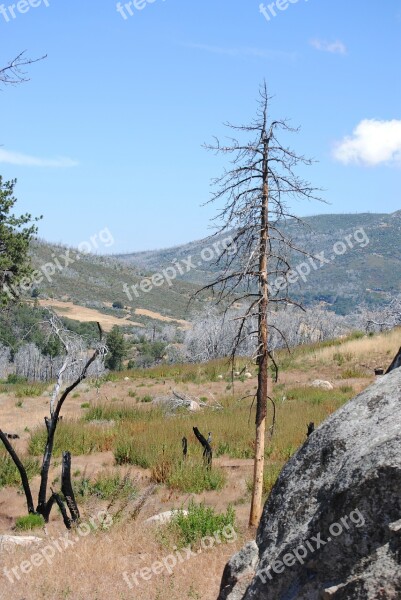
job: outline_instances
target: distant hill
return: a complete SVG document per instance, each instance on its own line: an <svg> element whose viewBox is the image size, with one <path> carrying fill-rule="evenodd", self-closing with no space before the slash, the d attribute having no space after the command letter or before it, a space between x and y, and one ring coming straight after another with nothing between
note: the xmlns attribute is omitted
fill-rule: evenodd
<svg viewBox="0 0 401 600"><path fill-rule="evenodd" d="M303 219L304 226L290 220L285 228L296 246L306 249L309 253L318 254L324 252L323 257L330 262L315 271L312 269L306 280L292 286L291 292L296 299L307 305L316 302L325 302L335 311L342 314L350 313L358 304L365 303L372 306L383 302L385 293L389 292L394 295L401 292L401 210L391 214L340 214L312 216ZM215 242L228 236L220 236L215 239L202 240L167 249L120 255L113 257L123 264L150 271L159 272L171 265L175 260L181 262L190 257L196 267L180 275L178 279L198 285L203 285L217 273L213 263L202 260L201 255L203 249L212 247ZM301 255L293 256L293 263L295 267L304 260ZM344 251L341 242L346 243L346 250L343 255L335 254L334 247L338 253ZM351 241L354 248L348 247Z"/></svg>
<svg viewBox="0 0 401 600"><path fill-rule="evenodd" d="M73 260L67 267L60 270L54 266L55 273L50 282L45 279L38 287L41 297L67 301L139 323L148 324L164 317L171 319L189 319L191 312L202 308L206 298L195 300L188 311L188 302L196 290L216 276L217 267L214 263L217 254L214 244L221 244L228 236L224 235L197 241L166 249L112 256L78 255L78 251L70 248L70 256ZM351 313L361 302L372 306L383 303L387 293L396 294L401 292L401 210L391 214L345 214L312 216L304 219L302 225L290 220L286 225L286 233L291 236L295 245L305 249L310 253L322 255L329 262L314 270L311 266L311 273L303 280L290 287L293 298L307 305L323 301L331 309L341 314ZM57 258L63 266L66 247L37 241L31 247L34 264L38 269L47 263L56 264ZM157 273L160 277L148 289L143 280ZM299 255L291 257L295 267L306 259ZM112 309L114 302L121 302L126 310ZM341 253L346 245L343 255L335 255L334 247ZM173 277L170 285L167 276ZM349 249L349 241L354 245Z"/></svg>

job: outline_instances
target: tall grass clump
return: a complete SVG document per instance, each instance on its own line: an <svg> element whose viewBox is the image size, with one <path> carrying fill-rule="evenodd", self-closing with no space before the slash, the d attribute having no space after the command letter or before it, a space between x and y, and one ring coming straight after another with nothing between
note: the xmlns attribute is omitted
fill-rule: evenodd
<svg viewBox="0 0 401 600"><path fill-rule="evenodd" d="M169 531L175 535L177 546L182 547L195 544L207 537L214 537L215 540L219 539L223 542L228 539L232 540L235 536L235 524L236 516L233 508L230 504L224 513L216 513L215 509L191 501L187 508L187 515L182 509L177 511L174 515L168 527Z"/></svg>
<svg viewBox="0 0 401 600"><path fill-rule="evenodd" d="M28 514L30 515L23 516L16 519L15 527L17 531L30 531L36 528L42 527L46 524L42 516L43 515L33 514Z"/></svg>
<svg viewBox="0 0 401 600"><path fill-rule="evenodd" d="M73 421L63 421L58 424L55 437L53 457L61 456L62 452L68 450L74 455L85 455L97 452L104 452L112 450L115 436L115 430L111 427L96 426L79 420ZM32 431L28 447L30 455L35 456L42 455L44 450L47 438L47 434L44 426Z"/></svg>
<svg viewBox="0 0 401 600"><path fill-rule="evenodd" d="M84 476L74 482L74 487L76 494L84 500L95 497L101 500L107 500L126 499L132 500L137 496L138 492L137 488L134 483L130 478L128 474L123 476L119 473L109 473L105 472L100 474L93 480Z"/></svg>
<svg viewBox="0 0 401 600"><path fill-rule="evenodd" d="M5 450L0 450L0 488L8 486L18 486L21 484L21 480L19 472L13 461L9 455ZM21 459L27 472L28 480L40 473L40 466L38 461L30 457L25 457Z"/></svg>
<svg viewBox="0 0 401 600"><path fill-rule="evenodd" d="M219 491L223 489L226 479L224 471L214 467L207 469L201 462L187 461L183 461L173 465L171 472L167 478L166 482L169 487L183 493L193 493L198 494L204 491Z"/></svg>
<svg viewBox="0 0 401 600"><path fill-rule="evenodd" d="M90 407L85 416L85 421L148 421L156 418L161 415L160 410L152 410L146 411L142 409L134 407L129 404L100 404L100 403Z"/></svg>

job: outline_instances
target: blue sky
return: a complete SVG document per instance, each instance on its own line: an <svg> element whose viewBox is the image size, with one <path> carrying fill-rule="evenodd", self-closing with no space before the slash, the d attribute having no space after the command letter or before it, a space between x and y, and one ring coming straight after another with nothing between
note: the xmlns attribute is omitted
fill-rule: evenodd
<svg viewBox="0 0 401 600"><path fill-rule="evenodd" d="M388 0L380 4L371 0L292 0L283 11L274 6L275 17L264 2L268 19L260 11L260 0L205 0L198 2L179 0L136 0L140 10L131 4L132 17L124 8L125 19L116 9L116 0L85 2L81 0L32 0L29 10L25 4L10 12L11 0L6 0L0 19L1 65L25 48L31 57L47 54L49 58L29 68L30 83L1 91L0 173L7 179L17 177L18 209L44 215L39 234L46 239L75 245L107 226L113 232L115 252L166 247L206 236L215 208L201 206L210 196L210 179L220 173L225 162L202 149L201 143L226 134L222 122L247 123L254 115L259 84L265 79L274 98L271 109L275 118L286 117L303 129L290 141L295 149L320 161L304 173L316 185L325 189L324 197L331 205L317 203L295 206L299 216L324 212L391 212L401 208L401 82L398 69L401 52L401 0Z"/></svg>

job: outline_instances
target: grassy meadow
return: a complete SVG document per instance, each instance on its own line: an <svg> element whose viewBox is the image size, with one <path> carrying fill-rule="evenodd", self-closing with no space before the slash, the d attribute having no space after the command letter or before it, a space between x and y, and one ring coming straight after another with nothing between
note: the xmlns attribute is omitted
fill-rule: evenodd
<svg viewBox="0 0 401 600"><path fill-rule="evenodd" d="M34 570L12 584L2 580L14 593L37 600L45 595L55 599L105 598L111 596L121 600L140 596L146 600L210 599L216 597L221 573L227 558L253 535L246 529L252 485L256 378L256 366L241 359L234 370L251 373L252 378L234 377L226 360L205 364L163 365L147 370L133 370L109 374L100 382L84 382L67 401L57 430L50 480L51 487L58 490L60 486L62 450L72 452L73 483L83 521L101 510L109 511L113 522L111 528L94 530L72 550L54 558L51 564ZM312 420L316 426L374 380L374 369L388 366L400 345L400 329L389 333L372 336L357 334L336 341L296 348L291 354L280 353L275 357L281 367L279 381L272 385L271 396L276 410L275 429L267 433L264 492L267 497L285 463L305 441L307 425ZM34 495L38 489L38 473L45 437L43 418L48 411L50 388L36 387L31 396L23 395L29 384L3 382L0 386L0 405L5 431L18 434L20 438L13 442L27 467ZM0 458L0 533L30 532L45 538L64 534L59 512L55 509L47 526L26 517L26 508L17 471L3 451ZM225 540L187 564L130 588L124 576L163 558L166 554L190 541L198 545L203 534L223 525L233 527L235 539ZM156 398L171 396L176 391L208 405L198 412L180 409L173 414L152 401ZM191 430L195 425L206 436L212 433L213 467L209 471L204 467L201 447ZM181 510L170 524L147 525L145 519L172 509ZM28 549L18 549L4 559L7 566L18 564L32 551ZM315 379L329 380L333 386L332 391L311 386ZM188 457L183 458L181 441L184 436L188 439ZM273 403L269 403L268 413L271 425ZM208 572L207 590L201 572ZM74 578L68 577L68 571L76 573Z"/></svg>

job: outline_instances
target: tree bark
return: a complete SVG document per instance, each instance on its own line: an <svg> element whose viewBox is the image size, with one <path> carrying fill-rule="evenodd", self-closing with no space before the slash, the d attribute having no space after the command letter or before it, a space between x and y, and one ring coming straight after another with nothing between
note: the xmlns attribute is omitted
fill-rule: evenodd
<svg viewBox="0 0 401 600"><path fill-rule="evenodd" d="M0 438L13 461L17 468L20 474L22 484L27 502L27 506L29 514L34 514L35 512L32 495L26 471L18 456L9 442L6 435L0 429Z"/></svg>
<svg viewBox="0 0 401 600"><path fill-rule="evenodd" d="M78 507L76 501L71 481L71 456L70 452L63 452L62 465L62 481L61 490L64 496L71 515L72 521L75 522L80 519L80 515Z"/></svg>
<svg viewBox="0 0 401 600"><path fill-rule="evenodd" d="M262 134L264 138L263 167L263 191L261 213L259 276L260 293L258 339L258 378L255 445L254 477L249 526L254 527L258 526L261 516L263 491L265 438L267 409L268 385L268 335L267 312L269 299L268 294L268 269L269 217L268 211L269 205L268 170L268 141L265 129Z"/></svg>

